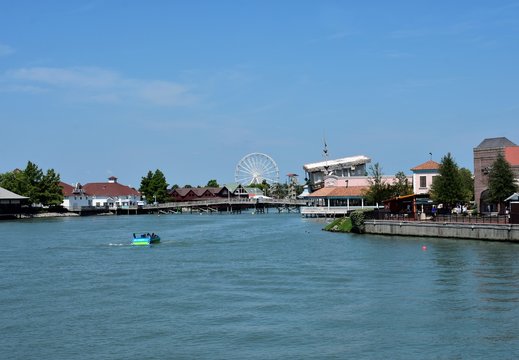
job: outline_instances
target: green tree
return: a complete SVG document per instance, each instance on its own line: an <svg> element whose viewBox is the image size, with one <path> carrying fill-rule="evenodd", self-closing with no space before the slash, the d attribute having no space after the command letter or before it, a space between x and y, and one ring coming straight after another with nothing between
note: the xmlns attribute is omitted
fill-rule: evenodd
<svg viewBox="0 0 519 360"><path fill-rule="evenodd" d="M48 169L46 173L42 178L38 185L40 201L43 205L54 206L60 206L63 202L63 195L61 186L59 185L60 181L60 175L55 172L54 169Z"/></svg>
<svg viewBox="0 0 519 360"><path fill-rule="evenodd" d="M272 185L271 190L270 192L272 196L278 199L282 199L288 196L288 185L286 184L276 183Z"/></svg>
<svg viewBox="0 0 519 360"><path fill-rule="evenodd" d="M369 167L369 176L368 181L370 185L368 189L364 194L365 197L368 203L375 204L381 204L383 200L390 198L392 190L390 185L385 182L383 178L382 168L379 163L375 163L375 164Z"/></svg>
<svg viewBox="0 0 519 360"><path fill-rule="evenodd" d="M473 176L470 170L466 168L460 168L459 171L460 176L462 185L463 193L463 195L462 200L465 202L469 202L473 200L474 200L474 181Z"/></svg>
<svg viewBox="0 0 519 360"><path fill-rule="evenodd" d="M259 184L254 183L246 186L246 187L253 188L257 188L261 190L265 196L270 196L271 192L271 185L266 182L268 181L264 180Z"/></svg>
<svg viewBox="0 0 519 360"><path fill-rule="evenodd" d="M447 209L453 208L457 202L464 200L464 191L459 169L457 164L449 152L448 154L442 158L439 168L439 174L432 183L431 190L431 195L432 199L445 205Z"/></svg>
<svg viewBox="0 0 519 360"><path fill-rule="evenodd" d="M216 179L212 179L208 181L207 186L208 187L216 188L220 187L220 186L217 181Z"/></svg>
<svg viewBox="0 0 519 360"><path fill-rule="evenodd" d="M26 167L23 171L18 170L0 175L0 186L5 188L20 195L29 197L29 204L40 204L46 206L59 206L63 201L63 196L62 189L59 185L61 176L52 169L47 170L46 174L35 164L29 160Z"/></svg>
<svg viewBox="0 0 519 360"><path fill-rule="evenodd" d="M28 185L25 176L25 172L18 170L13 171L5 173L0 175L0 186L8 190L20 195L25 196L28 192Z"/></svg>
<svg viewBox="0 0 519 360"><path fill-rule="evenodd" d="M153 200L154 192L150 185L153 177L153 171L149 170L146 176L141 178L141 182L140 186L139 191L148 201L151 201L152 198Z"/></svg>
<svg viewBox="0 0 519 360"><path fill-rule="evenodd" d="M29 161L24 171L26 184L25 183L26 189L26 193L23 195L29 197L30 203L35 204L42 204L41 192L38 184L42 181L43 175L43 171L35 164Z"/></svg>
<svg viewBox="0 0 519 360"><path fill-rule="evenodd" d="M505 199L514 193L518 191L518 187L515 181L515 177L510 164L506 160L502 154L498 154L497 158L494 162L489 173L488 184L488 196L489 200L499 205L499 211L503 212L503 204Z"/></svg>
<svg viewBox="0 0 519 360"><path fill-rule="evenodd" d="M139 190L146 198L148 202L156 201L162 203L169 201L168 184L164 175L158 168L153 174L150 169L145 177L141 178L141 185Z"/></svg>
<svg viewBox="0 0 519 360"><path fill-rule="evenodd" d="M400 171L395 174L395 177L397 181L393 184L391 188L392 192L392 197L402 196L412 194L413 190L412 186L409 182L409 180L403 171Z"/></svg>

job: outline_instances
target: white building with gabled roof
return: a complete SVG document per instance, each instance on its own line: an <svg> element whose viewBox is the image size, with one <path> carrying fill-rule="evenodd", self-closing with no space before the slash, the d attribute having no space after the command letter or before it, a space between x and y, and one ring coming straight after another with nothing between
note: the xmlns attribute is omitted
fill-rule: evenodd
<svg viewBox="0 0 519 360"><path fill-rule="evenodd" d="M82 208L92 206L92 197L85 192L81 184L79 183L74 184L73 186L64 182L60 182L60 186L62 187L63 199L62 207L70 211L81 211Z"/></svg>

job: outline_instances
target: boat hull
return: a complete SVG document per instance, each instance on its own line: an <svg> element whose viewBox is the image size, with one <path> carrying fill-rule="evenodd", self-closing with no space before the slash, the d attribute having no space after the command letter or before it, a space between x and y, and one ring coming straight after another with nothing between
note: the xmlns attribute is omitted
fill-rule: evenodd
<svg viewBox="0 0 519 360"><path fill-rule="evenodd" d="M132 245L135 246L149 246L150 244L150 240L147 238L141 238L137 239L133 239Z"/></svg>
<svg viewBox="0 0 519 360"><path fill-rule="evenodd" d="M137 246L148 246L151 244L155 244L160 242L160 236L156 235L152 235L154 236L146 236L134 237L132 243L132 245Z"/></svg>

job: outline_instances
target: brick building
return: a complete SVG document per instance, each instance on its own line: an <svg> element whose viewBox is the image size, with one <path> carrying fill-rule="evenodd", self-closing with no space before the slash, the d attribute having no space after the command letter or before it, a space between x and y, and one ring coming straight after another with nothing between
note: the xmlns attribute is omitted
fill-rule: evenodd
<svg viewBox="0 0 519 360"><path fill-rule="evenodd" d="M497 138L488 138L483 140L477 147L473 149L474 161L474 181L475 203L480 212L493 212L497 211L497 204L490 203L486 198L486 194L488 187L488 174L499 153L501 153L510 164L517 180L519 177L519 147L514 143L505 137L499 137Z"/></svg>

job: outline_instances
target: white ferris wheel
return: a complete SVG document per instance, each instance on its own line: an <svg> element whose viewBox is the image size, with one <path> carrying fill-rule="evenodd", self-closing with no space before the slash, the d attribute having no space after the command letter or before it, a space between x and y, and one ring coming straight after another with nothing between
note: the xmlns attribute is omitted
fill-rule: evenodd
<svg viewBox="0 0 519 360"><path fill-rule="evenodd" d="M235 175L235 181L243 185L261 184L264 180L268 183L273 184L279 182L279 170L275 161L268 155L261 153L251 153L242 158L236 166Z"/></svg>

